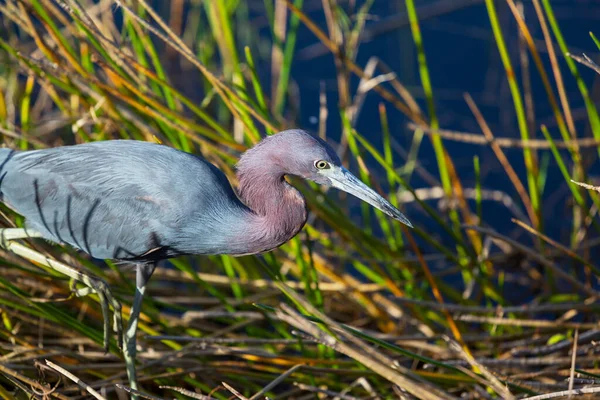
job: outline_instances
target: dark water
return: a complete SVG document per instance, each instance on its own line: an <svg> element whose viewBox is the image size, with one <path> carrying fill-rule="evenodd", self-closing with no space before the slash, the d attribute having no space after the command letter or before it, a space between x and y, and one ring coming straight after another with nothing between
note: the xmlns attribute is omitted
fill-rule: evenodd
<svg viewBox="0 0 600 400"><path fill-rule="evenodd" d="M442 128L476 133L481 132L463 98L463 93L468 92L480 108L496 137L520 138L518 124L502 63L492 33L485 5L482 1L439 1L417 1L418 14L422 17L421 28L435 99L436 109ZM361 45L356 62L363 68L371 57L377 57L390 66L417 99L422 109L427 110L420 84L416 53L406 18L404 1L377 1L371 9L372 19L365 24L368 40ZM333 57L314 44L318 41L303 25L299 33L297 58L293 66L292 77L298 84L301 108L300 124L306 128L317 129L315 121L319 114L319 91L322 81L326 87L329 112L327 134L337 141L341 131L338 109L337 87ZM590 30L600 36L600 1L552 1L566 42L574 54L585 53L597 60L598 50L589 36ZM473 156L478 155L481 163L483 188L504 191L519 204L515 190L489 147L446 141L445 143L465 187L475 187ZM547 209L545 223L547 231L558 240L570 228L571 216L567 202L570 195L554 159L548 150L539 153L540 158L550 157L550 169L544 196ZM542 137L539 125L545 123L555 138L560 138L539 74L530 58L530 71L536 118L536 130L530 134ZM376 93L369 93L355 128L380 147L381 129L377 104L383 101ZM518 27L505 2L499 0L497 7L505 40L518 78L521 83L521 69L519 63ZM579 137L590 135L582 99L562 57L558 54ZM484 220L498 231L509 234L516 229L510 218L515 216L502 205L489 201L484 204ZM405 149L409 149L413 134L406 126L408 119L391 105L387 105L392 135ZM547 53L533 5L527 0L523 10L551 80L554 84ZM436 160L429 140L425 137L419 155L420 164L438 178ZM505 149L508 159L526 186L525 169L521 150ZM411 219L420 225L439 231L417 207L409 205L406 209ZM598 99L598 78L592 70L579 66L580 73L590 89L595 88L595 99ZM316 9L307 13L326 31L326 25L322 10ZM597 173L596 153L590 150L585 157L592 173ZM429 183L415 175L410 183L415 187L430 187ZM353 94L358 84L358 78L353 78ZM375 171L384 172L372 162Z"/></svg>

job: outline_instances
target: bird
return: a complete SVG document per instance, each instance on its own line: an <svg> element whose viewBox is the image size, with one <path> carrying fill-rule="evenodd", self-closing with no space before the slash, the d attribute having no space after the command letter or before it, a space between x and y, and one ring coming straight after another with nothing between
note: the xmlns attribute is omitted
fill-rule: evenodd
<svg viewBox="0 0 600 400"><path fill-rule="evenodd" d="M137 324L147 283L159 261L183 255L225 255L238 256L265 253L278 247L297 235L307 221L308 211L304 196L286 180L285 176L297 176L324 186L336 188L355 196L409 227L411 223L398 209L344 168L337 154L327 142L301 129L290 129L266 137L242 154L236 166L238 188L234 190L224 173L204 158L157 143L131 140L107 140L35 150L18 151L7 148L0 149L0 201L25 218L25 228L5 228L0 230L1 245L6 249L55 269L86 285L78 294L98 293L104 316L105 349L108 350L108 303L114 307L114 322L119 343L124 343L123 350L130 386L137 390L135 363ZM108 259L134 263L136 267L136 290L127 329L122 333L121 310L104 281L55 260L48 259L15 241L27 238L42 238L58 244L66 244L97 259Z"/></svg>

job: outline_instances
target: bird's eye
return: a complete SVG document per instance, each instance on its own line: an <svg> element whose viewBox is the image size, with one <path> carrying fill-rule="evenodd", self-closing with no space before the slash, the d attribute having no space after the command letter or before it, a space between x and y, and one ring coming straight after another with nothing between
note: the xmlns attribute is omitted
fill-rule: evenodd
<svg viewBox="0 0 600 400"><path fill-rule="evenodd" d="M315 162L315 167L318 169L326 169L330 167L328 162L327 162L323 160L319 160Z"/></svg>

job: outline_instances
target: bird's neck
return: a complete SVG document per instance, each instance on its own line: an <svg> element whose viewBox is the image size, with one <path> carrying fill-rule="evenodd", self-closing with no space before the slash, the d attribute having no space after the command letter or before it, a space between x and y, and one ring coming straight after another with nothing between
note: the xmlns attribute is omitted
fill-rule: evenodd
<svg viewBox="0 0 600 400"><path fill-rule="evenodd" d="M238 169L239 191L240 198L253 212L253 216L248 220L244 239L250 249L249 253L256 253L270 250L286 242L298 233L305 224L307 217L306 203L301 193L285 181L283 172L270 170L267 165L254 165L247 162L243 167Z"/></svg>

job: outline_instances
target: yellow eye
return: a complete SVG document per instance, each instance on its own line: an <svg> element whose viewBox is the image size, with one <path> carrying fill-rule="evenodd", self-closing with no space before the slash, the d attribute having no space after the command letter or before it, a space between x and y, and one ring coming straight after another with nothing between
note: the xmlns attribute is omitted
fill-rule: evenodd
<svg viewBox="0 0 600 400"><path fill-rule="evenodd" d="M329 163L323 160L319 160L315 162L315 167L318 169L325 169L329 168Z"/></svg>

